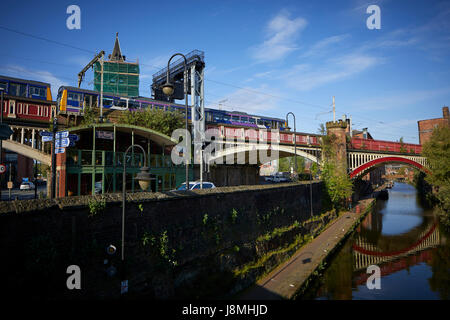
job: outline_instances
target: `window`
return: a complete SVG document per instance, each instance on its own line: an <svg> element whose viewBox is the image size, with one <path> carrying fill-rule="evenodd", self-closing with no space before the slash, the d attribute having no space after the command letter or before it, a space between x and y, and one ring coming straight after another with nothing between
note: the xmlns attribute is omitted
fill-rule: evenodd
<svg viewBox="0 0 450 320"><path fill-rule="evenodd" d="M18 112L16 113L21 114L22 112L23 104L21 103L19 103L18 106Z"/></svg>
<svg viewBox="0 0 450 320"><path fill-rule="evenodd" d="M15 96L21 96L26 97L26 85L24 84L14 83L10 83L10 89L9 94Z"/></svg>
<svg viewBox="0 0 450 320"><path fill-rule="evenodd" d="M4 93L7 93L7 82L5 81L0 81L0 88L3 88L4 89Z"/></svg>
<svg viewBox="0 0 450 320"><path fill-rule="evenodd" d="M241 117L241 122L246 123L248 123L249 118L247 117Z"/></svg>
<svg viewBox="0 0 450 320"><path fill-rule="evenodd" d="M203 183L203 188L206 189L212 188L212 184L208 183Z"/></svg>
<svg viewBox="0 0 450 320"><path fill-rule="evenodd" d="M234 121L238 121L239 123L240 117L239 116L233 115L232 116L232 120Z"/></svg>
<svg viewBox="0 0 450 320"><path fill-rule="evenodd" d="M249 123L254 124L256 123L256 119L254 118L249 118Z"/></svg>
<svg viewBox="0 0 450 320"><path fill-rule="evenodd" d="M45 98L46 96L45 92L46 90L44 88L40 87L30 86L30 97L33 98Z"/></svg>
<svg viewBox="0 0 450 320"><path fill-rule="evenodd" d="M263 125L263 120L259 119L257 119L257 124L259 125Z"/></svg>

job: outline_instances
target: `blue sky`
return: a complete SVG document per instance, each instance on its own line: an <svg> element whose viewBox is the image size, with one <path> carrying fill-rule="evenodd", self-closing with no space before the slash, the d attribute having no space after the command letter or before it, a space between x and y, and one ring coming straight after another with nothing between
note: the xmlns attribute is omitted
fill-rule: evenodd
<svg viewBox="0 0 450 320"><path fill-rule="evenodd" d="M110 54L114 44L115 33L119 32L121 48L128 61L139 59L141 70L140 95L150 96L151 76L176 52L187 53L195 49L205 51L205 106L218 108L218 102L222 100L222 108L284 118L290 110L297 116L297 131L316 133L319 124L332 119L331 106L333 95L336 102L336 117L351 116L356 130L367 127L375 139L398 140L402 136L406 142L418 143L417 120L442 117L442 106L450 104L450 2L440 1L266 1L259 0L219 1L97 1L10 1L3 4L0 13L0 30L1 46L0 74L50 82L55 99L59 85L77 85L77 74L96 52L103 50ZM81 10L81 30L70 30L66 28L67 6L77 4ZM366 26L367 6L377 4L381 10L381 30L369 30ZM8 31L2 27L34 35L66 44L70 47ZM83 87L92 89L93 72L88 71Z"/></svg>

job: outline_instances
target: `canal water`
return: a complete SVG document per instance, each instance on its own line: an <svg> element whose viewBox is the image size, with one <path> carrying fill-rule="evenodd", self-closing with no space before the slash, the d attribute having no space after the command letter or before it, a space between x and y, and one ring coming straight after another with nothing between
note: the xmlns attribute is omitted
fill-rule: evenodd
<svg viewBox="0 0 450 320"><path fill-rule="evenodd" d="M367 216L339 250L334 253L321 277L314 282L300 299L328 299L332 300L349 299L450 299L450 245L449 234L442 229L433 213L433 209L428 209L422 206L415 188L407 184L401 183L395 183L394 187L389 190L389 200L378 200L372 211ZM367 268L371 264L379 267L381 272L380 289L369 289L366 284L373 272L367 273Z"/></svg>

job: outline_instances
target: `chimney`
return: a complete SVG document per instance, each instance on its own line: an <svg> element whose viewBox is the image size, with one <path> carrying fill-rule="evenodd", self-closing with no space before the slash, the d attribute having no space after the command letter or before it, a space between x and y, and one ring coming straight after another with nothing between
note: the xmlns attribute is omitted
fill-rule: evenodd
<svg viewBox="0 0 450 320"><path fill-rule="evenodd" d="M450 119L449 112L449 108L448 106L444 106L443 109L443 115L444 119L450 120L448 119Z"/></svg>

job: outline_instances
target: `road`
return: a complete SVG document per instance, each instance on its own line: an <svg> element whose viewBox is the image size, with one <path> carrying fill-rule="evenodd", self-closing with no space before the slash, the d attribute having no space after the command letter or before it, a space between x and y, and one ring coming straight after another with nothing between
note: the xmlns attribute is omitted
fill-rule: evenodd
<svg viewBox="0 0 450 320"><path fill-rule="evenodd" d="M13 200L17 197L20 200L34 199L35 195L35 191L33 190L19 190L19 188L15 188L11 190L11 200ZM37 197L39 197L39 193L42 191L45 197L47 193L47 186L45 185L39 185L41 186L37 186ZM9 199L9 190L7 189L3 189L2 191L2 195L1 200L4 201L8 201Z"/></svg>

